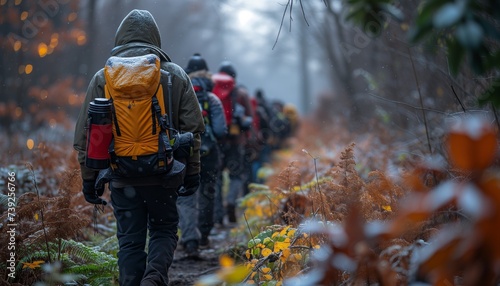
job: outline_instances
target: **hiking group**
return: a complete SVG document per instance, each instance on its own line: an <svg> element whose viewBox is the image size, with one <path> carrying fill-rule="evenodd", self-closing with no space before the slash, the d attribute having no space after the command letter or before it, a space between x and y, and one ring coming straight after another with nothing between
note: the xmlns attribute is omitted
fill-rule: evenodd
<svg viewBox="0 0 500 286"><path fill-rule="evenodd" d="M111 203L117 226L119 281L120 285L168 285L168 270L174 259L174 252L179 243L188 259L198 257L200 248L210 247L209 237L215 225L226 226L237 222L237 199L248 193L249 182L260 182L256 171L270 160L271 150L280 147L286 137L290 136L296 126L297 116L295 109L278 102L269 103L261 89L252 97L246 88L236 82L237 72L231 62L223 61L217 72L212 75L204 58L198 52L192 56L184 69L174 63L161 48L160 31L151 13L144 10L132 10L122 21L117 30L111 56L91 80L75 128L74 148L77 149L83 183L82 191L87 202L92 203L97 210L108 203L101 198L107 185L110 191ZM223 192L223 172L228 172L228 192Z"/></svg>

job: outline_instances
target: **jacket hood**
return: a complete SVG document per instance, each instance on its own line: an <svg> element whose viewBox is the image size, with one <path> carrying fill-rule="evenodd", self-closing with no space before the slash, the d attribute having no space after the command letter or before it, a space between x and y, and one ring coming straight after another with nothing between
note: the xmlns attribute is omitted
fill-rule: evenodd
<svg viewBox="0 0 500 286"><path fill-rule="evenodd" d="M207 70L200 70L198 71L197 71L189 73L188 74L191 79L194 78L206 78L211 80L212 76L212 73Z"/></svg>
<svg viewBox="0 0 500 286"><path fill-rule="evenodd" d="M195 72L189 73L189 76L192 82L193 86L199 84L199 80L203 83L200 85L208 91L212 91L213 88L212 75L209 71L205 70L200 70Z"/></svg>
<svg viewBox="0 0 500 286"><path fill-rule="evenodd" d="M150 11L134 9L123 19L115 34L115 47L133 42L141 42L156 46L156 47L161 48L161 39L158 27Z"/></svg>
<svg viewBox="0 0 500 286"><path fill-rule="evenodd" d="M115 37L115 46L112 51L112 56L130 48L135 47L149 48L155 50L163 58L162 60L170 61L170 59L166 53L161 49L161 38L159 29L154 18L150 12L146 10L142 10L134 9L123 19L116 32Z"/></svg>

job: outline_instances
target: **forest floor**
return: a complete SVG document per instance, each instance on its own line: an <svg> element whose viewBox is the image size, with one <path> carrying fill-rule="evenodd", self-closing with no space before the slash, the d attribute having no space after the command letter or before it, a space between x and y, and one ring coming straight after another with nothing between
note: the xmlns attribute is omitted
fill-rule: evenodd
<svg viewBox="0 0 500 286"><path fill-rule="evenodd" d="M169 271L170 286L186 286L195 285L196 281L198 281L200 277L214 273L219 270L219 257L223 251L235 245L233 241L232 243L229 238L231 229L228 227L214 227L210 236L209 235L210 243L209 248L204 249L200 249L200 253L199 258L186 258L182 246L178 246L174 255L174 261Z"/></svg>

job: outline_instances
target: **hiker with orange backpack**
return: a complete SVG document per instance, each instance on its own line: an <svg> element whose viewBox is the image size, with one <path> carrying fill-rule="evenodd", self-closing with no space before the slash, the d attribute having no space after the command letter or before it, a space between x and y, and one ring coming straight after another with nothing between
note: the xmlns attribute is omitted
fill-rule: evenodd
<svg viewBox="0 0 500 286"><path fill-rule="evenodd" d="M177 245L178 215L176 204L178 196L187 196L195 193L200 183L200 133L204 131L203 119L189 78L182 68L175 64L161 48L161 40L158 27L150 12L143 10L132 10L122 21L115 34L115 45L104 67L95 74L90 83L75 128L74 147L77 151L83 182L83 195L88 202L98 206L108 204L102 197L105 182L111 191L111 202L117 224L119 281L120 285L168 285L168 270L173 260L173 255ZM145 251L148 232L149 236L148 252Z"/></svg>
<svg viewBox="0 0 500 286"><path fill-rule="evenodd" d="M227 135L227 129L223 107L219 98L211 92L213 84L208 66L205 60L200 54L196 53L189 60L185 70L190 78L198 100L200 109L202 113L205 125L205 131L201 135L200 159L201 163L201 183L198 191L194 196L180 197L177 202L180 219L179 226L181 233L181 237L180 241L186 254L185 258L192 259L198 258L199 254L199 248L205 248L209 247L209 235L214 225L214 198L218 188L220 188L219 180L221 175L222 155L218 143L222 139Z"/></svg>
<svg viewBox="0 0 500 286"><path fill-rule="evenodd" d="M227 218L229 223L236 223L236 200L243 195L245 187L246 177L248 174L245 161L245 148L247 141L247 134L252 127L253 120L251 115L253 114L249 95L247 89L240 85L236 85L236 70L230 61L223 61L220 66L218 72L211 77L214 83L213 93L217 95L223 104L228 130L228 134L221 145L223 150L223 168L227 168L229 175L229 191L225 198L225 205Z"/></svg>

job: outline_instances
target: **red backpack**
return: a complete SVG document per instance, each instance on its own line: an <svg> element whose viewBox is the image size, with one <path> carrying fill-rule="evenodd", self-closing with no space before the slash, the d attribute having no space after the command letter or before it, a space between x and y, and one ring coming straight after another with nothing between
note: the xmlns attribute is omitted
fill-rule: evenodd
<svg viewBox="0 0 500 286"><path fill-rule="evenodd" d="M226 121L229 128L232 122L233 102L232 94L235 87L235 83L234 78L227 74L223 73L216 73L211 76L214 84L212 91L221 101L224 109Z"/></svg>

